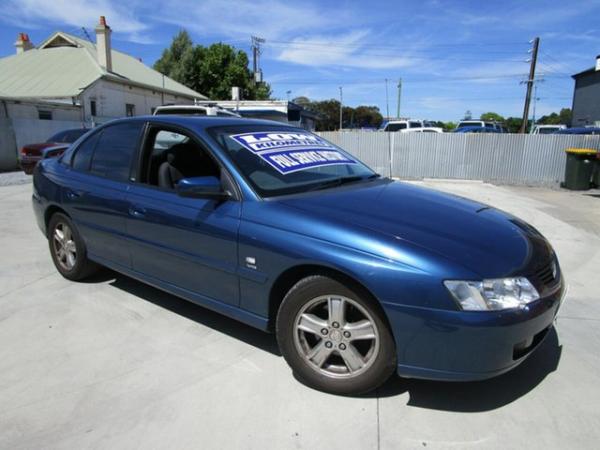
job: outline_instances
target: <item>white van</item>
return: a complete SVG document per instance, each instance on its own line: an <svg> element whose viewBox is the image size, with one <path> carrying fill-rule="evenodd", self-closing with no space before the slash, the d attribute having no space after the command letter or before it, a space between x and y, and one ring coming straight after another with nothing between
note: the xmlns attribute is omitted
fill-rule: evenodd
<svg viewBox="0 0 600 450"><path fill-rule="evenodd" d="M554 124L556 125L535 125L531 133L536 135L541 134L552 134L560 130L567 129L566 125L558 124Z"/></svg>
<svg viewBox="0 0 600 450"><path fill-rule="evenodd" d="M405 132L410 129L417 128L424 128L428 126L426 122L421 120L407 119L405 120L391 120L385 123L381 129L382 131L397 132Z"/></svg>

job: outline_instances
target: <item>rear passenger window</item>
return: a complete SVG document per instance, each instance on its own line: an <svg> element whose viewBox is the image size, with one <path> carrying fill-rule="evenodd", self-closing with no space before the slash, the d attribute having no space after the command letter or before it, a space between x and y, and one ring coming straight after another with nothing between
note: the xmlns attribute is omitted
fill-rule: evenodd
<svg viewBox="0 0 600 450"><path fill-rule="evenodd" d="M102 133L103 132L99 132L87 139L79 145L73 157L72 162L72 167L76 170L83 171L87 171L90 169L90 165L92 158L93 153L99 138Z"/></svg>
<svg viewBox="0 0 600 450"><path fill-rule="evenodd" d="M100 137L93 155L90 171L97 175L120 181L126 181L129 177L131 161L137 147L141 131L144 124L143 122L128 122L110 126L104 129Z"/></svg>

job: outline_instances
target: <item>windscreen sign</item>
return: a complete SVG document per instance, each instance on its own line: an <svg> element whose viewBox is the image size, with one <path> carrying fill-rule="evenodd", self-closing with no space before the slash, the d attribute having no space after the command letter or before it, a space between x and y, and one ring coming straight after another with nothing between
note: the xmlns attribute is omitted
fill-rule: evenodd
<svg viewBox="0 0 600 450"><path fill-rule="evenodd" d="M356 164L357 162L344 154L332 145L315 135L295 132L290 133L271 131L273 132L260 132L239 134L230 136L235 141L261 158L281 173L286 174L310 168L340 164Z"/></svg>

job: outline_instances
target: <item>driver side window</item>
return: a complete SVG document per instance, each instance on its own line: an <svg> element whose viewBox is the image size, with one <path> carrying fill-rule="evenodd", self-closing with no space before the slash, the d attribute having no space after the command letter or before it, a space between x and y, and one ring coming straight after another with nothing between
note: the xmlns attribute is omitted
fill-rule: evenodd
<svg viewBox="0 0 600 450"><path fill-rule="evenodd" d="M220 168L206 150L199 145L189 136L180 132L176 132L166 129L155 128L150 133L145 150L144 176L140 182L158 187L165 190L174 190L177 182L184 178L207 176L212 176L220 178Z"/></svg>

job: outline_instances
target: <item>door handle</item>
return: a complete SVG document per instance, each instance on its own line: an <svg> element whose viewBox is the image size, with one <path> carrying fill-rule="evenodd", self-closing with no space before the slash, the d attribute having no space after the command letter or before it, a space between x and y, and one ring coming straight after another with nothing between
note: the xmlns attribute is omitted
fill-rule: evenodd
<svg viewBox="0 0 600 450"><path fill-rule="evenodd" d="M70 190L67 190L66 194L67 198L71 199L72 200L76 199L82 196L83 194L83 192L78 192Z"/></svg>
<svg viewBox="0 0 600 450"><path fill-rule="evenodd" d="M130 206L129 209L129 214L133 217L140 218L145 217L146 211L145 209L140 207Z"/></svg>

